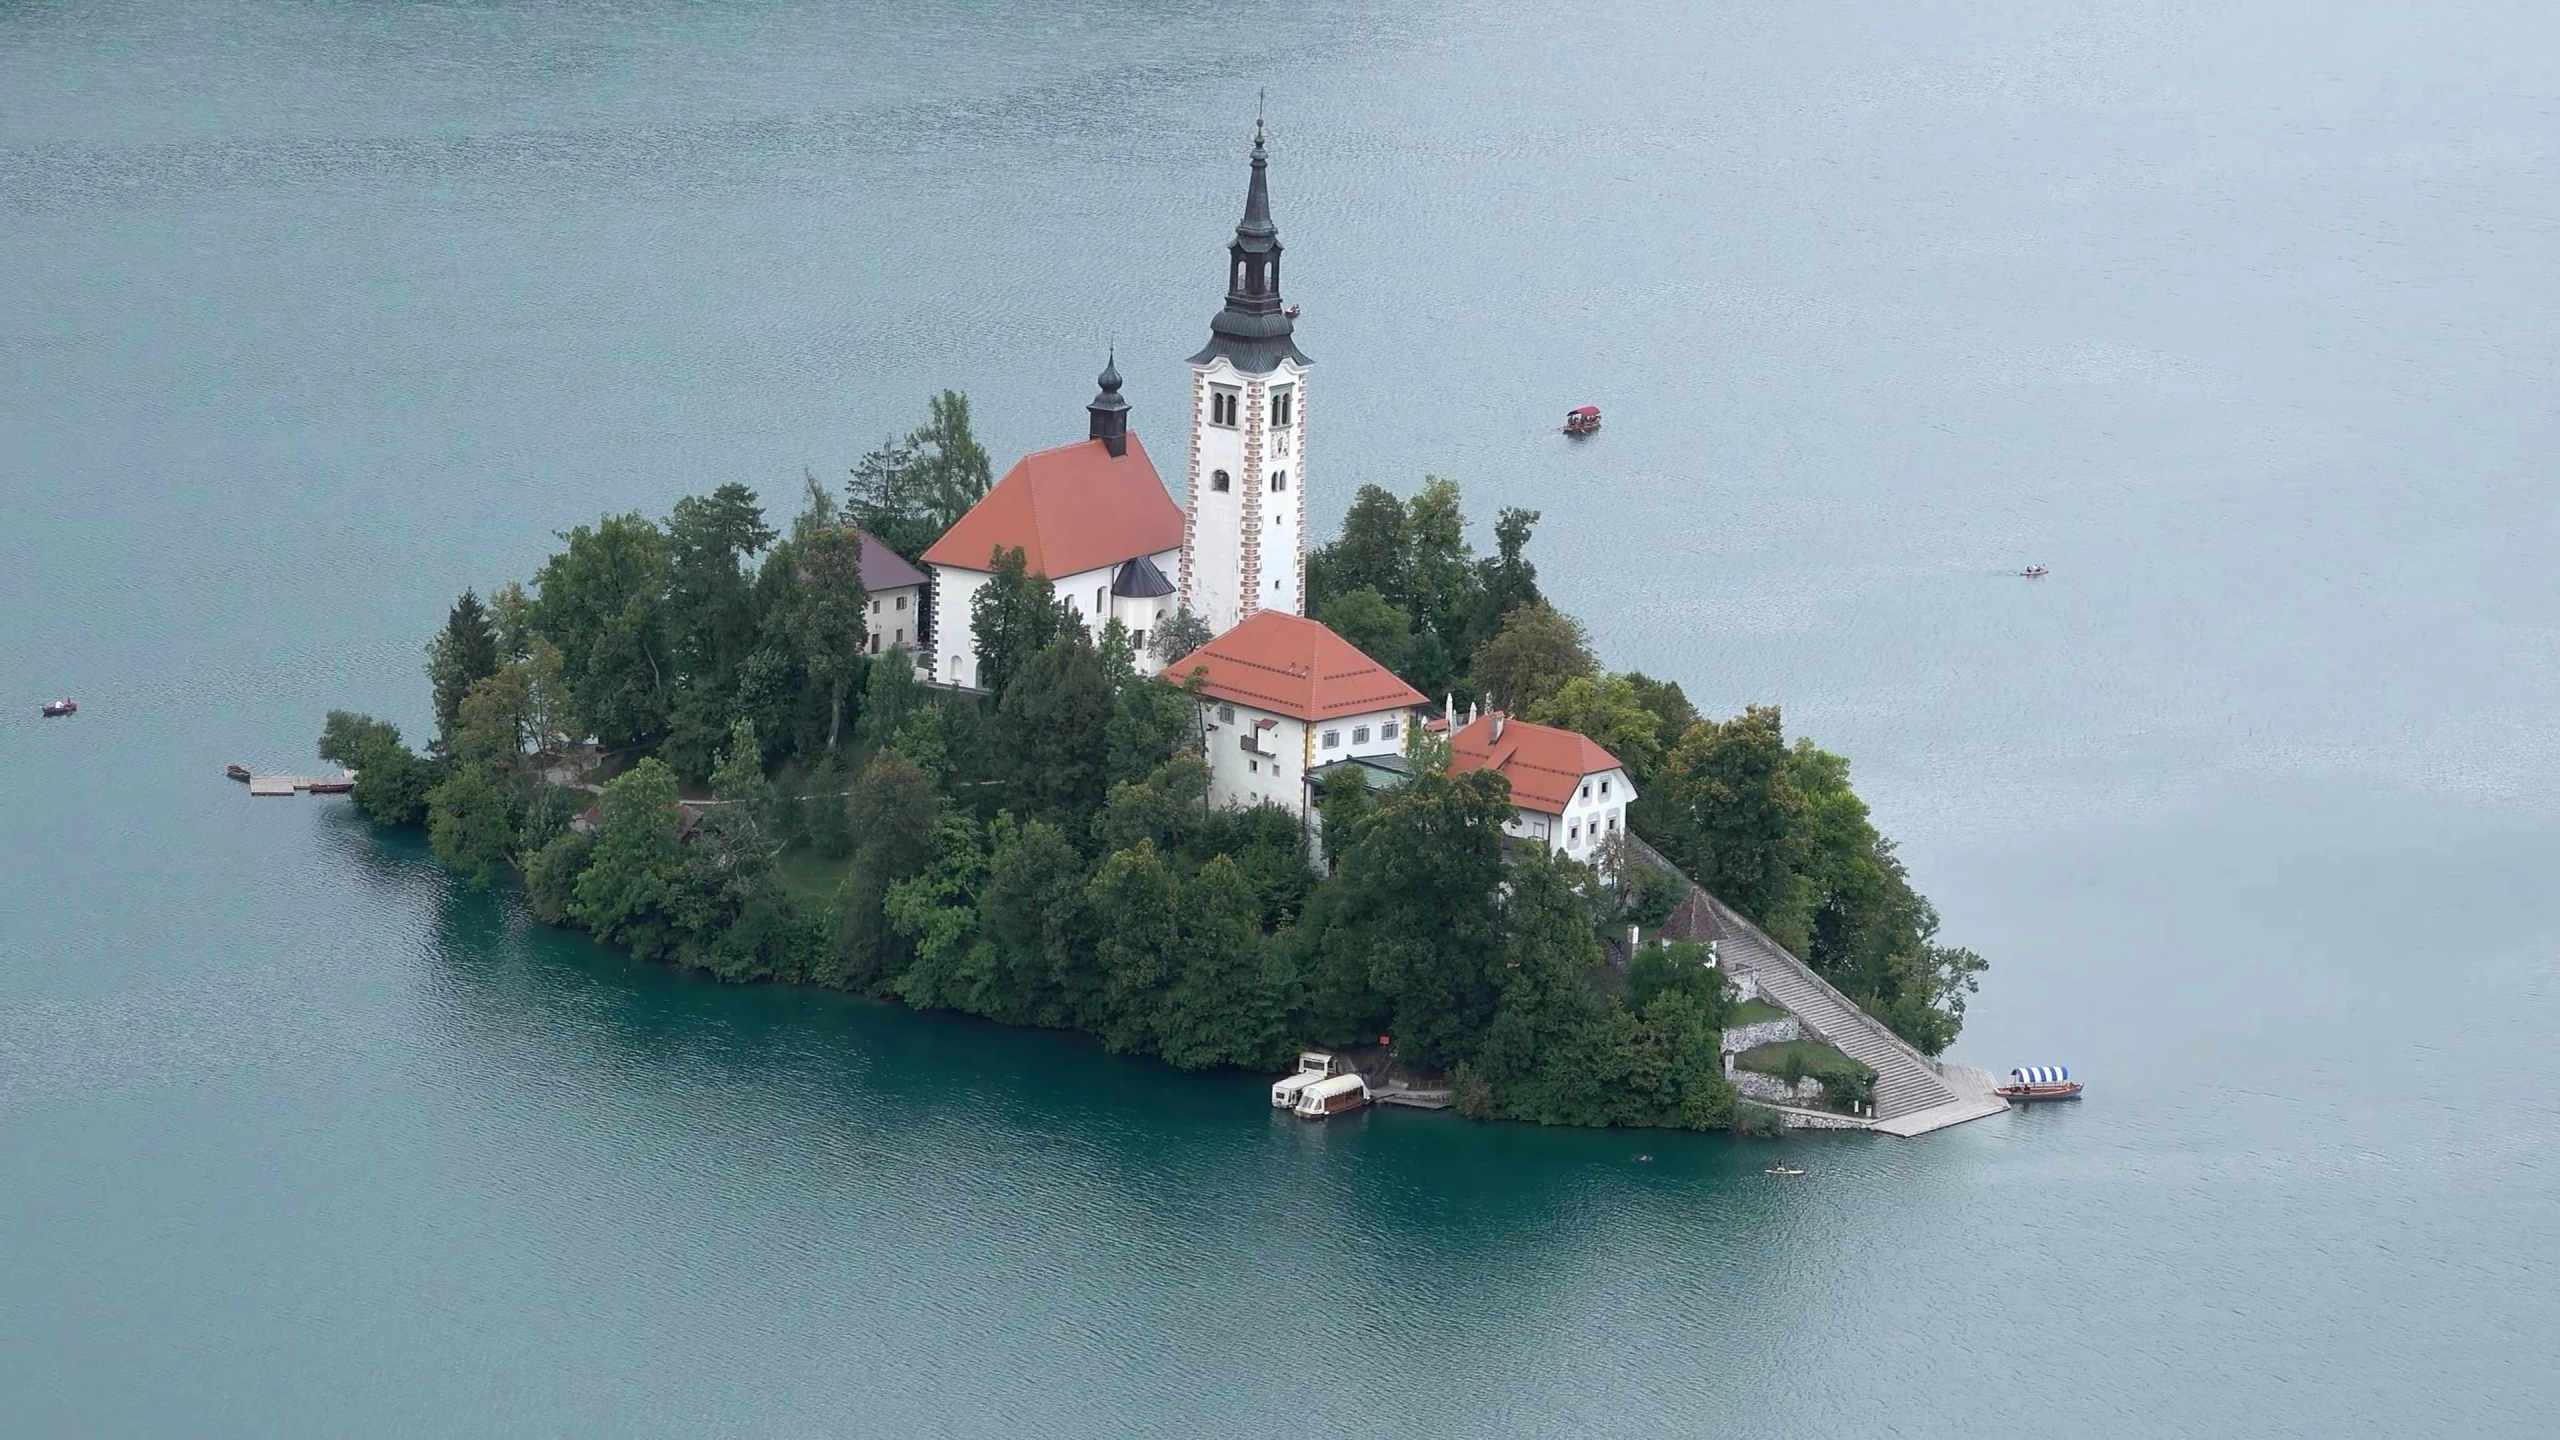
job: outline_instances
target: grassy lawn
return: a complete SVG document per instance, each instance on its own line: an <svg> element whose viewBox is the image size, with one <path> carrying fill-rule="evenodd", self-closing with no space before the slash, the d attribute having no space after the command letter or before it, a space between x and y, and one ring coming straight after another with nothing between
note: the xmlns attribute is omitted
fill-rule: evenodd
<svg viewBox="0 0 2560 1440"><path fill-rule="evenodd" d="M1752 999L1739 1002L1735 1005L1727 1022L1731 1028L1785 1018L1789 1012L1764 1000Z"/></svg>
<svg viewBox="0 0 2560 1440"><path fill-rule="evenodd" d="M1835 1047L1818 1041L1800 1040L1758 1046L1735 1056L1735 1068L1773 1075L1784 1075L1790 1055L1798 1057L1802 1075L1820 1076L1826 1073L1860 1073L1872 1077L1873 1072Z"/></svg>
<svg viewBox="0 0 2560 1440"><path fill-rule="evenodd" d="M847 861L826 859L809 851L795 848L784 852L779 858L778 867L784 885L796 898L824 905L832 902L847 867Z"/></svg>

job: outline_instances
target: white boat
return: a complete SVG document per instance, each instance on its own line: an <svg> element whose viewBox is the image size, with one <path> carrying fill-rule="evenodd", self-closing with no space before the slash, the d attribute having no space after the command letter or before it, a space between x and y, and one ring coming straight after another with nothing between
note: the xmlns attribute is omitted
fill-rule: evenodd
<svg viewBox="0 0 2560 1440"><path fill-rule="evenodd" d="M1364 1107L1370 1103L1371 1097L1365 1080L1357 1074L1343 1074L1322 1079L1300 1090L1292 1113L1303 1119L1322 1119Z"/></svg>
<svg viewBox="0 0 2560 1440"><path fill-rule="evenodd" d="M1308 1087L1340 1073L1341 1068L1336 1056L1328 1052L1308 1051L1299 1055L1299 1067L1296 1072L1274 1083L1271 1089L1271 1103L1274 1108L1286 1110L1293 1108L1302 1092Z"/></svg>

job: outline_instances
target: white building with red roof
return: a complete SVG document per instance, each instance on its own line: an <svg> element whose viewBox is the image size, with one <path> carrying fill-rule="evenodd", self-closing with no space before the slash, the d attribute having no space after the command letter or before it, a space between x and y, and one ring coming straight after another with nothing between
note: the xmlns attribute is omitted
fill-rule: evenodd
<svg viewBox="0 0 2560 1440"><path fill-rule="evenodd" d="M1598 846L1625 828L1625 810L1637 797L1618 758L1580 733L1516 720L1497 711L1483 714L1451 735L1451 775L1492 768L1508 778L1516 814L1505 831L1587 864L1593 861Z"/></svg>
<svg viewBox="0 0 2560 1440"><path fill-rule="evenodd" d="M1189 360L1192 376L1182 504L1176 504L1129 423L1115 362L1102 374L1086 440L1027 455L922 556L932 573L932 643L924 661L942 683L975 686L981 674L971 626L971 602L991 576L996 552L1021 548L1029 571L1047 576L1058 594L1095 633L1116 618L1143 642L1176 608L1187 607L1217 634L1264 610L1303 611L1305 536L1304 447L1305 383L1310 360L1294 344L1294 310L1282 304L1279 288L1281 245L1269 208L1266 143L1257 122L1245 210L1231 243L1226 301L1212 320L1209 344Z"/></svg>
<svg viewBox="0 0 2560 1440"><path fill-rule="evenodd" d="M1127 429L1127 403L1119 394L1121 379L1113 363L1100 376L1100 392L1091 405L1088 439L1026 455L922 555L933 572L935 635L931 664L938 681L973 686L980 676L970 615L977 591L991 578L997 552L1021 548L1028 572L1048 576L1058 596L1097 637L1107 620L1117 619L1136 636L1142 652L1146 634L1168 617L1175 603L1171 571L1178 569L1186 525L1136 434Z"/></svg>
<svg viewBox="0 0 2560 1440"><path fill-rule="evenodd" d="M1265 608L1164 670L1164 679L1178 685L1200 676L1211 804L1241 808L1269 801L1304 818L1309 804L1307 773L1340 760L1401 756L1414 710L1426 697L1322 624L1285 611Z"/></svg>

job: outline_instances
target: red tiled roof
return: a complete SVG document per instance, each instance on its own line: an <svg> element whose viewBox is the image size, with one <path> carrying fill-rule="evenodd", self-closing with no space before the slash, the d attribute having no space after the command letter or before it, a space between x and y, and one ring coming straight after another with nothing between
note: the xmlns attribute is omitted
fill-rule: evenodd
<svg viewBox="0 0 2560 1440"><path fill-rule="evenodd" d="M1183 541L1184 517L1167 492L1134 431L1122 457L1112 457L1100 440L1086 440L1023 456L982 499L923 554L927 563L986 571L994 549L1023 548L1029 570L1059 579L1134 558L1178 549Z"/></svg>
<svg viewBox="0 0 2560 1440"><path fill-rule="evenodd" d="M1497 716L1487 713L1451 736L1451 775L1491 767L1509 779L1514 805L1548 814L1561 814L1585 776L1622 767L1621 762L1602 747L1577 732L1504 718L1499 739L1492 737Z"/></svg>
<svg viewBox="0 0 2560 1440"><path fill-rule="evenodd" d="M1164 677L1180 684L1198 667L1207 670L1202 692L1212 697L1310 721L1422 705L1425 697L1320 622L1277 610L1261 610L1164 671Z"/></svg>

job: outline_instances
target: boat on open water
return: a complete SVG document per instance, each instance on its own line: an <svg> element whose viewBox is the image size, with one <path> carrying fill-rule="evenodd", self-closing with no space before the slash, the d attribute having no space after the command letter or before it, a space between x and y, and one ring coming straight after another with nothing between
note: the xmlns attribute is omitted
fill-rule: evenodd
<svg viewBox="0 0 2560 1440"><path fill-rule="evenodd" d="M76 714L78 706L75 700L68 698L64 698L42 703L41 714L47 718L63 717Z"/></svg>
<svg viewBox="0 0 2560 1440"><path fill-rule="evenodd" d="M2082 1093L2084 1084L2070 1079L2066 1066L2030 1066L2013 1068L2008 1084L1996 1087L1994 1093L2007 1100L2017 1103L2078 1099Z"/></svg>
<svg viewBox="0 0 2560 1440"><path fill-rule="evenodd" d="M1601 426L1601 412L1597 406L1585 405L1569 411L1564 422L1564 433L1577 436L1595 433Z"/></svg>

